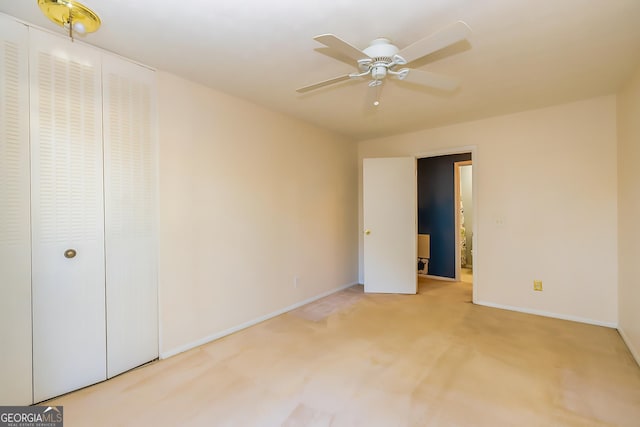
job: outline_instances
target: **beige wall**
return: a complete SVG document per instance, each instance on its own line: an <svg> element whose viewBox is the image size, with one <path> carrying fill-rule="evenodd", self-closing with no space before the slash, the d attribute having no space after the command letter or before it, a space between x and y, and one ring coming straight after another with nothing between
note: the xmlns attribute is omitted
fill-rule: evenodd
<svg viewBox="0 0 640 427"><path fill-rule="evenodd" d="M474 214L477 232L474 259L476 302L613 326L617 325L617 206L616 99L614 95L584 101L390 137L361 141L359 145L360 168L362 158L413 155L467 146L476 146L473 161L476 207ZM535 293L532 289L534 279L543 280L544 291ZM362 237L360 237L360 271L362 279ZM362 220L360 187L360 224Z"/></svg>
<svg viewBox="0 0 640 427"><path fill-rule="evenodd" d="M618 176L619 188L618 192L619 248L619 328L633 354L640 364L640 275L637 267L640 262L640 230L638 223L640 216L640 67L631 80L623 87L618 96Z"/></svg>
<svg viewBox="0 0 640 427"><path fill-rule="evenodd" d="M357 148L354 142L244 101L187 81L166 73L158 72L160 155L160 262L159 275L160 299L161 354L168 355L306 299L357 282ZM296 275L300 286L293 287Z"/></svg>

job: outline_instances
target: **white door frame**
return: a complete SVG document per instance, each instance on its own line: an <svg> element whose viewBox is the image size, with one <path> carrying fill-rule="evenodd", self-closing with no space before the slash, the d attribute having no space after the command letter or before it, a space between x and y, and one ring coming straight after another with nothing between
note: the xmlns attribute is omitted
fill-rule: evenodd
<svg viewBox="0 0 640 427"><path fill-rule="evenodd" d="M475 218L479 218L478 210L477 183L478 166L479 164L477 157L477 145L466 146L447 148L432 151L415 153L413 155L416 159L458 154L471 153L471 161L473 165L472 172L472 178L473 210ZM475 303L478 299L478 290L481 285L478 280L479 263L474 262L474 267L472 273L473 277L472 296L472 302ZM479 244L478 243L479 238L478 229L478 220L474 220L472 228L472 246L474 249L474 258L477 260ZM460 245L459 232L456 232L456 267L455 280L459 280L460 274L460 268L459 263L460 259L459 246ZM456 230L459 230L458 221L459 216L456 214ZM456 199L460 196L457 194Z"/></svg>
<svg viewBox="0 0 640 427"><path fill-rule="evenodd" d="M461 243L460 234L461 222L460 217L461 217L459 208L461 199L460 166L471 166L474 162L470 160L468 161L464 161L454 162L454 184L455 198L454 202L455 204L454 208L455 214L455 227L456 231L455 238L455 251L456 249L455 258L455 275L456 281L459 281L461 277Z"/></svg>

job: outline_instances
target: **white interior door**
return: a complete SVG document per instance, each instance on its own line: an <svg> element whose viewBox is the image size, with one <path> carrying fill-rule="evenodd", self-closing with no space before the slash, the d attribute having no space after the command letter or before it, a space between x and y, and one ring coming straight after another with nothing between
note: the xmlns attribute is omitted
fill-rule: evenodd
<svg viewBox="0 0 640 427"><path fill-rule="evenodd" d="M415 294L417 290L417 237L416 206L417 200L416 161L413 157L401 158L386 158L364 159L363 164L364 264L364 287L366 292Z"/></svg>
<svg viewBox="0 0 640 427"><path fill-rule="evenodd" d="M32 403L31 340L31 261L29 202L30 180L29 171L29 98L28 65L28 31L26 26L0 15L0 405L23 405Z"/></svg>
<svg viewBox="0 0 640 427"><path fill-rule="evenodd" d="M33 367L34 402L38 402L105 379L106 369L103 173L101 78L100 52L86 46L30 28L31 130L32 212ZM65 256L66 250L75 250L75 257L72 253Z"/></svg>
<svg viewBox="0 0 640 427"><path fill-rule="evenodd" d="M158 323L156 242L156 174L155 75L153 71L117 57L105 55L103 59L103 72L105 159L105 212L107 339L107 365L109 378L158 357Z"/></svg>

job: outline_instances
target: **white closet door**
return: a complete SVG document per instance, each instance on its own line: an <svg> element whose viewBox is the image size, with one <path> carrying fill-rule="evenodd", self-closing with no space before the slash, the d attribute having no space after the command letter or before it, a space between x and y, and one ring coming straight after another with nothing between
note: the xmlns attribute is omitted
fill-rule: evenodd
<svg viewBox="0 0 640 427"><path fill-rule="evenodd" d="M114 376L158 357L158 322L156 242L156 165L155 72L119 58L105 55L103 59L103 78L105 161L105 241L106 245L107 353L108 377Z"/></svg>
<svg viewBox="0 0 640 427"><path fill-rule="evenodd" d="M28 59L28 28L4 16L0 16L0 341L0 404L9 405L32 404L31 373L31 261L29 207L29 104Z"/></svg>
<svg viewBox="0 0 640 427"><path fill-rule="evenodd" d="M30 29L31 127L32 174L32 214L33 370L34 400L37 402L106 379L106 367L104 236L101 67L101 53L81 44ZM77 252L74 258L66 258L64 252L71 249Z"/></svg>

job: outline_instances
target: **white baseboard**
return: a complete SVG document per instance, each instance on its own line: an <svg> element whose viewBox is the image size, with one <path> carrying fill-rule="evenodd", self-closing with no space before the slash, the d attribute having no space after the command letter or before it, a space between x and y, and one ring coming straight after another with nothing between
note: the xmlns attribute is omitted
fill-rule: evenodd
<svg viewBox="0 0 640 427"><path fill-rule="evenodd" d="M569 315L561 314L526 308L505 305L482 301L474 301L474 304L495 308L518 312L565 320L573 321L583 323L617 329L617 322L605 322Z"/></svg>
<svg viewBox="0 0 640 427"><path fill-rule="evenodd" d="M320 299L358 284L358 282L354 282L312 297L271 313L264 315L241 324L205 337L189 343L160 353L159 358L161 359L165 359L218 339L236 332L247 328L300 307Z"/></svg>
<svg viewBox="0 0 640 427"><path fill-rule="evenodd" d="M630 352L638 365L640 365L640 352L634 346L631 341L629 337L624 331L621 327L618 327L618 331Z"/></svg>

